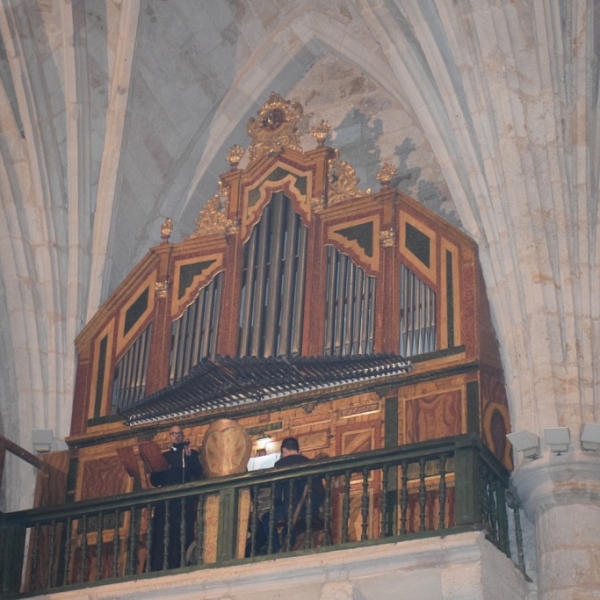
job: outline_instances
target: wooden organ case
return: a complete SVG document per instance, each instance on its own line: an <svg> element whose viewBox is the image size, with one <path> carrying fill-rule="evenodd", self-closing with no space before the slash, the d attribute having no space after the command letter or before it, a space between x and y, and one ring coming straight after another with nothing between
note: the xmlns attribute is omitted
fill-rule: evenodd
<svg viewBox="0 0 600 600"><path fill-rule="evenodd" d="M68 497L77 500L129 492L147 486L138 445L151 438L166 447L168 426L181 423L194 448L200 447L209 424L220 418L236 419L256 441L267 432L274 443L291 434L299 439L302 451L311 458L342 455L468 433L477 434L507 467L511 459L505 439L509 422L502 370L473 240L389 184L395 172L389 164L382 167L378 176L382 188L376 193L360 191L354 169L324 143L331 128L323 121L312 130L317 146L304 153L296 126L303 108L273 93L247 128L252 140L247 152L247 166L239 168L244 151L235 145L227 156L231 169L221 177L216 195L202 208L195 233L177 244L169 241L173 223L165 221L161 243L151 250L108 299L76 339L78 360L69 455ZM202 368L255 361L258 366L308 357L348 368L354 357L400 355L412 366L396 379L330 387L253 403L196 404L184 412L168 403L172 389L202 375ZM155 397L151 413L135 411Z"/></svg>

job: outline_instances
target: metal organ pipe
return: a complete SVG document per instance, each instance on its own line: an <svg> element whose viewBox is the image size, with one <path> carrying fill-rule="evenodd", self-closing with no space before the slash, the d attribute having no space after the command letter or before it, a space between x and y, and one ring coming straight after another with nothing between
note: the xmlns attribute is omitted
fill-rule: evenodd
<svg viewBox="0 0 600 600"><path fill-rule="evenodd" d="M269 250L267 255L268 267L265 271L267 275L266 288L265 324L264 347L261 354L266 357L274 355L276 351L276 335L279 328L279 319L281 307L281 301L280 288L284 264L282 260L282 248L285 228L283 227L284 207L282 201L274 201L270 217L270 229Z"/></svg>
<svg viewBox="0 0 600 600"><path fill-rule="evenodd" d="M278 356L300 353L302 316L304 294L307 232L289 199L281 193L276 193L266 207L245 248L245 262L240 319L240 331L238 349L239 356Z"/></svg>

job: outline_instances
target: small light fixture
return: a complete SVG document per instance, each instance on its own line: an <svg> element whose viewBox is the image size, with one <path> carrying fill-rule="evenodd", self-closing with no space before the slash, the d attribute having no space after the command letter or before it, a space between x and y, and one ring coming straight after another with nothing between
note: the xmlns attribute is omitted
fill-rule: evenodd
<svg viewBox="0 0 600 600"><path fill-rule="evenodd" d="M534 459L540 455L540 438L535 434L526 430L516 432L505 435L512 444L515 450L522 452L524 457Z"/></svg>
<svg viewBox="0 0 600 600"><path fill-rule="evenodd" d="M260 438L256 441L257 446L257 450L266 450L267 444L271 442L272 440L270 436L266 434L262 434Z"/></svg>
<svg viewBox="0 0 600 600"><path fill-rule="evenodd" d="M53 430L32 430L32 443L34 451L38 453L45 453L50 452L52 448L53 438Z"/></svg>
<svg viewBox="0 0 600 600"><path fill-rule="evenodd" d="M600 424L592 423L584 423L581 435L581 446L582 450L593 451L598 451L600 448Z"/></svg>
<svg viewBox="0 0 600 600"><path fill-rule="evenodd" d="M556 427L554 428L550 428L544 429L544 436L546 444L550 447L551 450L559 455L563 452L568 451L570 440L570 432L568 427Z"/></svg>

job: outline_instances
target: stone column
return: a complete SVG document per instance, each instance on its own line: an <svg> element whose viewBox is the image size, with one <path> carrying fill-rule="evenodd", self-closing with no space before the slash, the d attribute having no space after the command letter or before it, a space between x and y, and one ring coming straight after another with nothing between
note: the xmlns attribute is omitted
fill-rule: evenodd
<svg viewBox="0 0 600 600"><path fill-rule="evenodd" d="M522 501L525 512L535 525L537 551L539 600L581 600L600 599L600 452L588 453L577 451L560 455L548 454L536 460L522 463L513 474L513 482Z"/></svg>

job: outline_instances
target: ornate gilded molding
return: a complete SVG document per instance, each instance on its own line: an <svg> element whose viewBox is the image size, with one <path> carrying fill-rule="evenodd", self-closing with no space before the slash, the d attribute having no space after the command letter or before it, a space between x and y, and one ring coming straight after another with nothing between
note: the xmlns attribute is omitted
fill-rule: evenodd
<svg viewBox="0 0 600 600"><path fill-rule="evenodd" d="M250 162L266 155L276 154L287 148L302 152L299 133L296 126L303 113L302 104L286 100L278 94L272 92L258 114L259 120L252 118L247 123L247 131L253 141L248 150Z"/></svg>
<svg viewBox="0 0 600 600"><path fill-rule="evenodd" d="M203 235L218 234L227 234L231 232L231 229L234 225L231 219L227 218L227 207L229 202L228 195L228 191L220 180L219 185L219 190L206 204L201 210L199 216L195 221L197 228L195 232L188 236L188 239L195 238Z"/></svg>
<svg viewBox="0 0 600 600"><path fill-rule="evenodd" d="M356 174L355 170L349 163L339 160L337 148L335 152L335 157L329 159L329 174L328 172L329 184L327 202L329 206L350 198L362 196L370 194L370 190L363 191L357 187L360 180Z"/></svg>
<svg viewBox="0 0 600 600"><path fill-rule="evenodd" d="M394 228L390 227L389 229L381 231L379 236L382 247L392 247L395 245L396 235Z"/></svg>

